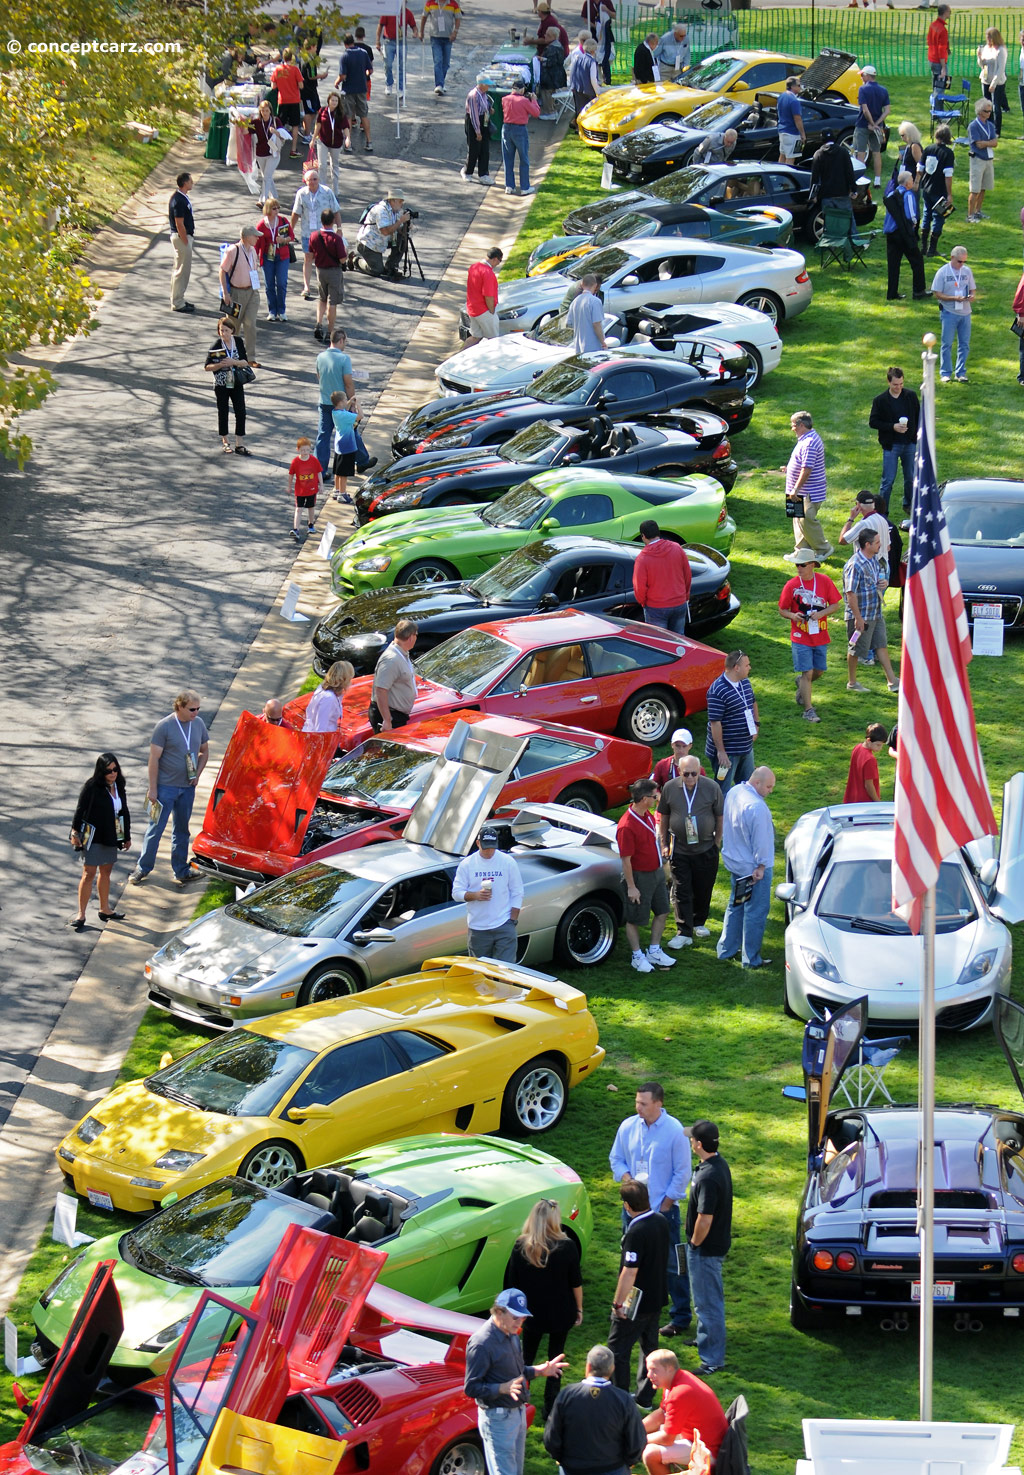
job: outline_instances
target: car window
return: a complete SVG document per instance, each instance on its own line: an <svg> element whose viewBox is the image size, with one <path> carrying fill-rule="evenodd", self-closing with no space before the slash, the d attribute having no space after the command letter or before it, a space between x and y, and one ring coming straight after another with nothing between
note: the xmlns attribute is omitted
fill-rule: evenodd
<svg viewBox="0 0 1024 1475"><path fill-rule="evenodd" d="M671 652L663 651L621 638L614 637L600 642L587 642L587 655L592 675L596 677L622 673L638 669L669 664L676 658Z"/></svg>
<svg viewBox="0 0 1024 1475"><path fill-rule="evenodd" d="M725 186L724 200L757 198L766 195L765 178L759 174L735 175Z"/></svg>
<svg viewBox="0 0 1024 1475"><path fill-rule="evenodd" d="M787 63L780 61L767 61L758 63L750 67L742 76L743 86L750 88L764 86L783 81L790 73Z"/></svg>
<svg viewBox="0 0 1024 1475"><path fill-rule="evenodd" d="M533 662L533 655L524 658L512 668L494 689L492 695L508 694L518 692L524 684L526 674Z"/></svg>
<svg viewBox="0 0 1024 1475"><path fill-rule="evenodd" d="M474 696L484 690L514 654L514 647L487 632L477 629L469 629L448 639L417 659L415 666L417 677L453 689L462 696Z"/></svg>
<svg viewBox="0 0 1024 1475"><path fill-rule="evenodd" d="M698 259L695 268L696 274L707 275L721 270L725 265L725 259L706 255Z"/></svg>
<svg viewBox="0 0 1024 1475"><path fill-rule="evenodd" d="M409 923L425 913L446 905L451 901L452 878L446 871L438 871L430 874L407 878L384 890L361 916L353 931L361 931L379 927L393 929Z"/></svg>
<svg viewBox="0 0 1024 1475"><path fill-rule="evenodd" d="M611 275L629 264L631 259L627 253L618 247L611 247L590 253L566 270L565 276L574 281L580 281L591 273L599 277L602 282L607 281Z"/></svg>
<svg viewBox="0 0 1024 1475"><path fill-rule="evenodd" d="M451 1052L451 1048L432 1038L408 1030L397 1030L388 1035L389 1043L407 1058L410 1066L414 1067L441 1057Z"/></svg>
<svg viewBox="0 0 1024 1475"><path fill-rule="evenodd" d="M557 585L557 591L560 601L566 603L574 603L598 597L607 590L612 569L609 564L597 562L578 566L563 573Z"/></svg>
<svg viewBox="0 0 1024 1475"><path fill-rule="evenodd" d="M593 749L585 745L547 736L538 735L531 738L514 772L514 780L518 781L570 763L584 761L593 757Z"/></svg>
<svg viewBox="0 0 1024 1475"><path fill-rule="evenodd" d="M568 497L556 503L548 515L560 528L572 528L596 524L611 520L614 516L614 510L611 498L603 494L582 494Z"/></svg>
<svg viewBox="0 0 1024 1475"><path fill-rule="evenodd" d="M415 746L398 743L385 738L372 738L332 764L322 784L322 792L335 798L345 797L410 807L421 790L436 761L436 755Z"/></svg>
<svg viewBox="0 0 1024 1475"><path fill-rule="evenodd" d="M882 858L836 862L828 873L819 894L816 911L819 918L843 930L880 934L909 935L909 929L904 920L891 911L892 887L891 860ZM941 932L954 931L977 919L974 904L959 860L941 864L936 884L936 931Z"/></svg>
<svg viewBox="0 0 1024 1475"><path fill-rule="evenodd" d="M997 502L987 503L950 500L944 506L948 531L952 542L960 544L1005 544L1024 545L1024 498L1017 502Z"/></svg>
<svg viewBox="0 0 1024 1475"><path fill-rule="evenodd" d="M366 890L365 881L333 866L315 863L272 882L238 902L229 904L225 909L225 915L259 928L293 937L313 937L334 936L341 922Z"/></svg>
<svg viewBox="0 0 1024 1475"><path fill-rule="evenodd" d="M656 385L652 374L645 370L628 369L606 377L604 383L606 388L620 400L636 400L655 392Z"/></svg>
<svg viewBox="0 0 1024 1475"><path fill-rule="evenodd" d="M820 1199L826 1203L844 1196L858 1189L862 1179L865 1148L862 1141L856 1141L834 1155L821 1172L819 1182Z"/></svg>
<svg viewBox="0 0 1024 1475"><path fill-rule="evenodd" d="M271 1112L288 1089L314 1058L314 1052L242 1029L201 1047L146 1078L145 1084L150 1093L203 1110L238 1116L266 1116Z"/></svg>
<svg viewBox="0 0 1024 1475"><path fill-rule="evenodd" d="M797 181L791 176L779 173L772 173L769 177L769 185L772 195L792 194L797 188Z"/></svg>
<svg viewBox="0 0 1024 1475"><path fill-rule="evenodd" d="M553 647L536 651L508 677L499 690L507 692L516 691L523 687L530 688L560 684L585 679L586 673L581 645L576 644ZM513 683L512 674L518 678Z"/></svg>
<svg viewBox="0 0 1024 1475"><path fill-rule="evenodd" d="M389 1048L386 1036L378 1034L340 1046L318 1061L288 1104L290 1109L318 1105L327 1105L354 1091L401 1072L403 1067L399 1059Z"/></svg>

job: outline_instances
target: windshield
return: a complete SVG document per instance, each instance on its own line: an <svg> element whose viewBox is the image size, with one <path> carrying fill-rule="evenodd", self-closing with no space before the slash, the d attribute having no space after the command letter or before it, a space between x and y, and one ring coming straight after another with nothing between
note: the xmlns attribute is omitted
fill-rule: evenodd
<svg viewBox="0 0 1024 1475"><path fill-rule="evenodd" d="M553 551L546 542L532 543L511 554L473 582L473 591L484 601L494 603L508 601L513 602L537 600L545 592L548 583L547 562Z"/></svg>
<svg viewBox="0 0 1024 1475"><path fill-rule="evenodd" d="M243 1029L203 1046L145 1079L145 1084L150 1091L204 1110L236 1116L268 1116L314 1058L313 1052L281 1041L255 1034Z"/></svg>
<svg viewBox="0 0 1024 1475"><path fill-rule="evenodd" d="M591 376L588 368L575 357L549 368L530 385L530 396L545 403L581 402L580 398L589 386Z"/></svg>
<svg viewBox="0 0 1024 1475"><path fill-rule="evenodd" d="M710 177L706 171L699 168L687 168L672 173L653 183L650 187L651 196L664 201L679 202L687 200L709 181Z"/></svg>
<svg viewBox="0 0 1024 1475"><path fill-rule="evenodd" d="M37 1471L45 1475L90 1475L94 1472L111 1471L137 1458L160 1407L155 1398L134 1388L120 1396L97 1404L83 1415L38 1436L31 1443L20 1448L21 1468ZM148 1448L155 1453L162 1449L162 1419Z"/></svg>
<svg viewBox="0 0 1024 1475"><path fill-rule="evenodd" d="M973 502L954 500L944 505L948 531L952 542L960 544L1009 544L1024 548L1024 499L1015 501Z"/></svg>
<svg viewBox="0 0 1024 1475"><path fill-rule="evenodd" d="M259 1186L235 1179L214 1183L173 1204L124 1236L119 1245L122 1258L129 1264L168 1280L211 1287L249 1287L259 1284L289 1225L315 1226L323 1217L323 1211L299 1200L271 1194Z"/></svg>
<svg viewBox="0 0 1024 1475"><path fill-rule="evenodd" d="M686 121L687 127L699 131L707 131L715 128L724 118L733 113L736 108L735 102L719 98L704 104L689 114Z"/></svg>
<svg viewBox="0 0 1024 1475"><path fill-rule="evenodd" d="M568 322L568 312L560 312L556 317L548 321L544 326L539 329L528 332L524 336L534 341L554 346L568 346L572 344L574 339L574 331Z"/></svg>
<svg viewBox="0 0 1024 1475"><path fill-rule="evenodd" d="M474 696L484 691L518 653L515 648L487 632L471 628L446 640L414 662L417 675L436 684L454 689L461 696Z"/></svg>
<svg viewBox="0 0 1024 1475"><path fill-rule="evenodd" d="M331 765L322 786L323 793L335 798L354 797L366 799L379 804L409 807L421 791L437 757L414 746L376 738L369 740Z"/></svg>
<svg viewBox="0 0 1024 1475"><path fill-rule="evenodd" d="M523 429L500 447L499 454L507 460L519 463L526 462L541 465L550 465L558 451L567 442L578 438L579 432L571 431L540 421Z"/></svg>
<svg viewBox="0 0 1024 1475"><path fill-rule="evenodd" d="M690 88L720 91L741 71L745 64L742 59L733 57L710 58L687 68L673 79L678 84Z"/></svg>
<svg viewBox="0 0 1024 1475"><path fill-rule="evenodd" d="M533 527L549 504L549 498L539 490L532 480L528 480L513 489L483 511L482 520L492 526L524 530Z"/></svg>
<svg viewBox="0 0 1024 1475"><path fill-rule="evenodd" d="M637 239L652 236L658 231L660 222L651 216L636 212L628 212L617 218L608 226L595 236L595 246L604 247L616 242ZM593 257L587 258L592 261Z"/></svg>
<svg viewBox="0 0 1024 1475"><path fill-rule="evenodd" d="M263 887L241 900L225 907L226 915L290 937L322 937L335 935L348 911L366 896L366 882L332 866L319 863L307 866Z"/></svg>
<svg viewBox="0 0 1024 1475"><path fill-rule="evenodd" d="M618 271L630 261L629 255L624 251L616 247L590 253L573 264L565 273L569 279L579 281L588 275L595 274L603 283L613 273Z"/></svg>
<svg viewBox="0 0 1024 1475"><path fill-rule="evenodd" d="M908 925L891 911L892 888L891 861L887 859L837 862L830 871L822 888L816 908L818 917L840 926L844 930L909 935ZM936 885L936 930L948 932L957 930L976 918L975 907L959 862L953 861L941 865Z"/></svg>

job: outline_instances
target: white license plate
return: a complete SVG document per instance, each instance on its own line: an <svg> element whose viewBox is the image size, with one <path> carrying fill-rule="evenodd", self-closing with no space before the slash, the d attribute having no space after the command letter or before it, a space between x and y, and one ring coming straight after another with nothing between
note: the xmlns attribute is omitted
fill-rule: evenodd
<svg viewBox="0 0 1024 1475"><path fill-rule="evenodd" d="M87 1189L87 1197L90 1205L97 1209L101 1209L105 1211L112 1212L114 1207L111 1194L101 1190Z"/></svg>
<svg viewBox="0 0 1024 1475"><path fill-rule="evenodd" d="M955 1282L940 1281L933 1284L933 1301L937 1302L941 1301L952 1302L955 1298ZM921 1282L916 1280L912 1285L912 1301L921 1302Z"/></svg>
<svg viewBox="0 0 1024 1475"><path fill-rule="evenodd" d="M998 604L984 603L973 603L972 608L972 615L975 620L1002 620L1002 606Z"/></svg>
<svg viewBox="0 0 1024 1475"><path fill-rule="evenodd" d="M603 165L601 176L601 187L605 189L610 189L613 184L613 167L610 161L606 160Z"/></svg>

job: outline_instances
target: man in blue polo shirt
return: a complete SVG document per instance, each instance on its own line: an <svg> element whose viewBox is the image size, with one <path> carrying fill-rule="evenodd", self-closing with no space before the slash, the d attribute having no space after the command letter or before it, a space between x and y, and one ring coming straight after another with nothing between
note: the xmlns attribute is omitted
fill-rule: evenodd
<svg viewBox="0 0 1024 1475"><path fill-rule="evenodd" d="M716 952L719 960L729 960L742 950L741 959L744 968L758 969L771 963L761 955L762 940L770 906L774 852L774 825L766 800L775 787L775 775L768 767L757 767L746 782L732 788L724 801L723 859L733 881Z"/></svg>
<svg viewBox="0 0 1024 1475"><path fill-rule="evenodd" d="M746 781L754 767L754 742L759 729L758 706L749 680L750 658L740 649L726 655L724 672L708 689L706 701L708 717L708 728L705 751L715 768L715 774L724 795L733 785Z"/></svg>
<svg viewBox="0 0 1024 1475"><path fill-rule="evenodd" d="M798 79L794 77L787 80L785 89L779 96L777 106L777 117L779 136L779 163L794 165L806 141L806 135L802 117L802 106L799 99L801 89Z"/></svg>

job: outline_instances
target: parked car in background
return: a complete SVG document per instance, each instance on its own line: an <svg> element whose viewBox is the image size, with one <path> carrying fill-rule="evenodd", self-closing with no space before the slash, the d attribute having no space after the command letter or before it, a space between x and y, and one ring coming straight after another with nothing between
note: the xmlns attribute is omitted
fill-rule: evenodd
<svg viewBox="0 0 1024 1475"><path fill-rule="evenodd" d="M983 477L945 482L942 489L943 507L968 618L1001 618L1005 628L1024 629L1024 481Z"/></svg>

